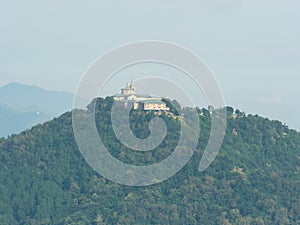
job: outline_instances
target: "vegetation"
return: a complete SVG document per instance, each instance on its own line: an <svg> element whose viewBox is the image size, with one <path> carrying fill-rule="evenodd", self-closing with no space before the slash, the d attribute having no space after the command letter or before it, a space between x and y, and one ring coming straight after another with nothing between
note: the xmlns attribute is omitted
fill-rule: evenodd
<svg viewBox="0 0 300 225"><path fill-rule="evenodd" d="M0 224L165 224L300 224L300 134L277 121L273 121L254 115L247 115L237 110L233 115L233 108L227 107L228 125L223 147L213 163L206 171L200 173L197 169L209 136L211 118L207 109L198 109L201 128L201 135L193 158L183 169L170 179L155 185L144 187L128 187L111 182L98 174L85 162L76 145L72 131L72 117L69 111L58 118L6 139L0 139ZM98 131L113 155L121 160L132 164L141 165L156 162L168 156L176 145L180 127L179 118L166 115L159 115L165 120L168 127L168 133L162 144L150 152L136 152L128 150L117 141L110 125L110 111L113 99L97 99L96 111ZM148 122L156 115L139 111L132 111L130 120L132 129L137 136L144 138L149 135ZM90 105L88 113L94 111Z"/></svg>

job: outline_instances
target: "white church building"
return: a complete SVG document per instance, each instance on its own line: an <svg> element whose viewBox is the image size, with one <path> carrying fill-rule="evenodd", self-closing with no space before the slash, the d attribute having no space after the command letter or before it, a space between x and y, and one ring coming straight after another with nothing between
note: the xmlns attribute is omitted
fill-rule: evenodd
<svg viewBox="0 0 300 225"><path fill-rule="evenodd" d="M169 109L166 105L166 103L162 101L162 97L153 97L149 95L144 95L136 94L135 91L135 87L133 79L129 84L127 83L125 87L121 89L121 93L113 96L114 100L117 101L124 102L125 106L129 105L127 104L129 103L133 103L134 109L138 109L148 111L152 110L159 111L169 111Z"/></svg>

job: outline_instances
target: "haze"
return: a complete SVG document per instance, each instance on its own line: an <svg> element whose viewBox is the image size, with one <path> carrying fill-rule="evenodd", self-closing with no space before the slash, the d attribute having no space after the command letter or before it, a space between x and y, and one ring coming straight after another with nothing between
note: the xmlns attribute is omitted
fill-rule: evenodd
<svg viewBox="0 0 300 225"><path fill-rule="evenodd" d="M18 82L35 85L50 90L75 91L79 81L86 68L97 58L114 47L130 42L142 40L163 40L177 43L194 51L210 66L223 90L226 104L250 113L256 113L269 118L280 120L293 128L300 130L300 107L297 103L300 96L300 90L298 86L300 82L300 43L300 29L298 23L300 19L300 2L290 0L285 1L231 0L196 0L188 1L170 0L160 1L156 0L148 1L142 0L112 1L34 1L2 1L0 11L0 26L1 30L0 43L0 86L12 82ZM113 94L119 91L119 84L112 85L111 92Z"/></svg>

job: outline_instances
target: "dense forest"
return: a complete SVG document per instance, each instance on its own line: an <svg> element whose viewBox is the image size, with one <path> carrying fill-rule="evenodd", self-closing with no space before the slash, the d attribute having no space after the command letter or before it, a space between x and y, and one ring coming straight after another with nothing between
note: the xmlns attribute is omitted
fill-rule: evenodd
<svg viewBox="0 0 300 225"><path fill-rule="evenodd" d="M256 115L249 115L227 106L227 129L223 145L218 155L209 168L203 172L198 172L198 166L209 137L211 121L210 112L206 109L197 109L201 129L199 141L193 157L183 169L168 180L151 186L141 187L133 187L116 184L96 173L86 162L80 153L75 141L72 128L72 113L68 112L51 121L7 138L0 139L0 224L24 224L28 225L49 224L159 224L167 225L186 224L236 224L240 225L287 224L300 224L300 134L277 121L273 121ZM174 111L174 117L164 114L158 115L166 122L168 129L167 136L157 148L147 152L135 152L125 148L114 135L110 122L110 112L113 102L111 98L98 98L96 106L96 119L98 131L113 156L129 164L142 165L157 162L168 156L176 145L180 129L180 119ZM133 111L130 115L130 126L136 136L145 138L149 135L148 122L156 116L153 112ZM94 109L90 109L84 113L89 113ZM170 107L173 102L167 102Z"/></svg>

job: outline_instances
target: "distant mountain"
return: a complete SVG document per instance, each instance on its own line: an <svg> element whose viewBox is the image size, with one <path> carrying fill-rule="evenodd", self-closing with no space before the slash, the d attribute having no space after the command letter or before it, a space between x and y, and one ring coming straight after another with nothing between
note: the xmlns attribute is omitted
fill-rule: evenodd
<svg viewBox="0 0 300 225"><path fill-rule="evenodd" d="M72 126L72 115L68 112L58 118L6 139L0 139L0 224L108 224L160 224L164 225L201 224L209 225L218 224L281 225L300 224L300 134L279 122L253 115L246 115L237 111L233 115L231 109L228 114L228 124L223 146L211 166L203 172L198 171L199 162L202 156L209 137L211 120L210 114L206 109L198 110L201 129L199 142L191 160L182 170L166 181L148 187L135 187L123 186L112 182L99 175L85 162L75 142ZM99 99L96 109L96 123L101 139L112 155L124 162L134 165L154 164L166 158L177 144L180 127L177 119L164 115L159 115L166 123L169 130L164 141L155 149L148 152L131 151L116 140L110 120L111 99ZM147 137L149 120L156 115L140 111L133 111L130 117L130 124L134 133L141 138ZM92 112L82 110L82 118Z"/></svg>
<svg viewBox="0 0 300 225"><path fill-rule="evenodd" d="M0 88L0 137L9 135L14 133L18 133L39 123L42 123L55 117L71 109L74 95L72 93L55 91L48 91L35 86L31 86L18 83L10 83Z"/></svg>

